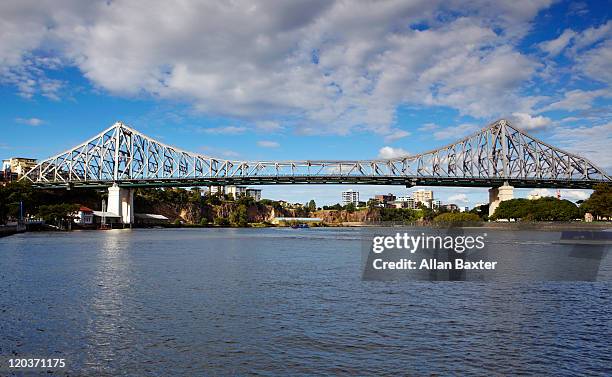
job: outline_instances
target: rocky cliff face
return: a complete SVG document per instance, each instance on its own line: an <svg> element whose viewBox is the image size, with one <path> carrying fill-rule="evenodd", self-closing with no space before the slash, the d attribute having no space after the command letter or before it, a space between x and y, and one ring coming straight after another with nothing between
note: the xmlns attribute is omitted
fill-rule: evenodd
<svg viewBox="0 0 612 377"><path fill-rule="evenodd" d="M337 224L345 222L359 222L380 221L380 211L374 207L373 209L363 210L351 212L344 210L323 210L312 213L311 217L316 217L321 218L323 222L331 224Z"/></svg>
<svg viewBox="0 0 612 377"><path fill-rule="evenodd" d="M176 205L161 203L155 204L150 206L147 211L152 213L161 214L169 218L171 222L179 220L192 224L199 224L204 218L208 222L213 222L215 218L222 218L229 219L232 213L237 210L239 204L232 202L226 202L216 205L210 205L200 206L196 204ZM299 217L307 215L303 211L292 209L278 208L268 205L256 204L247 207L247 213L248 221L252 223L261 222L270 222L276 217Z"/></svg>

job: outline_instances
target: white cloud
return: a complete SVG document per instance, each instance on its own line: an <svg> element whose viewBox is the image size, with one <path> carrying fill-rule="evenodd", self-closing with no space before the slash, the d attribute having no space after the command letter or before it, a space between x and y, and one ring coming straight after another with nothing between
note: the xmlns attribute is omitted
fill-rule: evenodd
<svg viewBox="0 0 612 377"><path fill-rule="evenodd" d="M263 1L208 2L195 1L182 3L113 1L93 3L68 0L60 4L29 1L0 3L0 80L16 85L25 96L41 93L57 96L61 82L50 81L40 72L41 62L27 66L27 57L42 51L57 54L63 65L74 65L97 87L122 96L150 95L158 98L188 101L198 110L209 114L256 120L279 116L299 120L297 127L309 132L346 134L355 127L388 135L393 127L396 108L401 104L449 106L463 114L486 118L518 111L527 112L531 100L521 95L521 88L533 75L539 64L532 58L517 51L516 44L527 32L534 17L550 4L550 0L503 2L480 1L464 2L413 1L361 2L295 1L282 3ZM414 30L409 26L416 23L427 24L427 30Z"/></svg>
<svg viewBox="0 0 612 377"><path fill-rule="evenodd" d="M575 57L579 51L589 47L603 40L612 34L612 21L609 21L605 24L591 27L579 32L569 29L564 30L562 34L555 39L542 42L537 45L541 50L546 52L553 57L559 54L565 50L570 57Z"/></svg>
<svg viewBox="0 0 612 377"><path fill-rule="evenodd" d="M564 126L555 128L553 138L556 144L565 149L588 159L593 163L610 173L612 166L612 153L610 153L610 147L612 144L612 122L601 125L590 126L568 127Z"/></svg>
<svg viewBox="0 0 612 377"><path fill-rule="evenodd" d="M458 203L465 204L469 202L469 200L466 194L456 194L448 197L447 200L450 203L456 204Z"/></svg>
<svg viewBox="0 0 612 377"><path fill-rule="evenodd" d="M411 154L407 151L401 148L395 148L388 146L383 146L379 151L378 157L384 159L390 159L407 156Z"/></svg>
<svg viewBox="0 0 612 377"><path fill-rule="evenodd" d="M605 24L601 25L597 27L592 27L585 30L578 34L574 39L571 53L575 54L577 50L583 49L594 44L599 42L604 39L609 37L612 33L612 21L609 21Z"/></svg>
<svg viewBox="0 0 612 377"><path fill-rule="evenodd" d="M608 84L612 83L612 73L609 67L612 60L612 21L609 21L604 24L588 28L578 33L568 28L556 39L540 43L539 47L553 57L564 51L566 56L575 64L572 70L593 80L603 82Z"/></svg>
<svg viewBox="0 0 612 377"><path fill-rule="evenodd" d="M255 123L256 128L261 131L268 132L273 132L282 130L283 128L278 122L270 121L260 121Z"/></svg>
<svg viewBox="0 0 612 377"><path fill-rule="evenodd" d="M437 124L433 123L427 123L418 128L419 131L428 132L430 132L440 128Z"/></svg>
<svg viewBox="0 0 612 377"><path fill-rule="evenodd" d="M555 56L562 52L568 45L573 37L577 34L572 29L566 29L558 38L540 43L538 46L540 49L546 52L550 55Z"/></svg>
<svg viewBox="0 0 612 377"><path fill-rule="evenodd" d="M24 124L32 126L39 126L43 124L45 122L44 121L38 118L33 117L31 118L17 118L14 120L18 123Z"/></svg>
<svg viewBox="0 0 612 377"><path fill-rule="evenodd" d="M524 130L536 130L543 129L551 125L552 121L550 118L542 116L532 116L526 113L512 113L512 121L515 125Z"/></svg>
<svg viewBox="0 0 612 377"><path fill-rule="evenodd" d="M391 130L391 133L384 137L384 141L388 143L392 143L393 142L411 135L411 133L407 131L399 129L395 129Z"/></svg>
<svg viewBox="0 0 612 377"><path fill-rule="evenodd" d="M561 199L566 199L571 201L584 200L588 199L590 195L590 193L586 191L582 190L561 190Z"/></svg>
<svg viewBox="0 0 612 377"><path fill-rule="evenodd" d="M540 112L555 110L560 110L573 111L590 109L595 100L600 97L610 97L610 91L607 89L603 89L587 91L579 89L564 92L564 96L562 99L544 107L538 110Z"/></svg>
<svg viewBox="0 0 612 377"><path fill-rule="evenodd" d="M238 126L224 126L222 127L204 128L200 129L201 131L202 132L212 134L222 134L233 135L240 134L244 133L247 129L246 127Z"/></svg>
<svg viewBox="0 0 612 377"><path fill-rule="evenodd" d="M587 199L590 195L590 193L584 190L567 189L563 189L559 191L560 198L572 201L583 200ZM557 191L543 188L538 188L532 190L528 192L528 195L543 197L557 197Z"/></svg>
<svg viewBox="0 0 612 377"><path fill-rule="evenodd" d="M579 64L579 68L583 74L597 81L604 82L608 84L612 84L612 69L610 68L612 60L612 40L607 40L606 42L601 44L601 46L592 49L580 55L577 60Z"/></svg>
<svg viewBox="0 0 612 377"><path fill-rule="evenodd" d="M477 131L481 128L473 124L468 124L466 123L455 126L452 126L434 131L433 135L436 140L441 140L454 139L458 140L461 138Z"/></svg>
<svg viewBox="0 0 612 377"><path fill-rule="evenodd" d="M278 142L265 140L262 140L257 142L257 145L261 147L268 148L276 148L280 147L280 144Z"/></svg>
<svg viewBox="0 0 612 377"><path fill-rule="evenodd" d="M530 191L529 190L528 196L543 197L551 197L556 195L550 190L545 188L537 188Z"/></svg>

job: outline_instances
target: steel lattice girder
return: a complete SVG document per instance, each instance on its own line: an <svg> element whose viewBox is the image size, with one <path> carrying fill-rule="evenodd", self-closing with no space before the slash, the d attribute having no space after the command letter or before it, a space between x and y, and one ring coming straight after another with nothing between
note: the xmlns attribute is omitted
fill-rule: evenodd
<svg viewBox="0 0 612 377"><path fill-rule="evenodd" d="M506 182L518 187L564 187L589 188L598 183L611 181L610 176L587 159L554 147L525 133L504 120L499 120L476 133L444 147L421 154L391 159L344 161L239 161L225 160L188 152L164 144L146 136L120 122L78 146L41 162L23 177L37 186L49 187L83 186L100 187L118 183L125 186L146 186L153 187L240 184L327 183L393 184L408 185L473 186L491 187Z"/></svg>

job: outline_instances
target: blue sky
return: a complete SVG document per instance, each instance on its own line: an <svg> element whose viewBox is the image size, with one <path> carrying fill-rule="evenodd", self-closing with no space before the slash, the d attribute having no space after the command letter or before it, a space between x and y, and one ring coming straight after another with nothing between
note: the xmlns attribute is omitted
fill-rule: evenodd
<svg viewBox="0 0 612 377"><path fill-rule="evenodd" d="M231 159L362 159L419 153L448 143L502 117L552 144L588 157L610 172L612 166L611 139L612 25L609 2L578 2L528 1L494 2L476 1L388 1L378 2L316 1L272 2L181 2L176 4L129 1L79 2L4 1L0 6L0 157L23 156L44 158L75 145L120 119L153 138L196 152ZM264 186L265 197L305 202L313 197L320 204L337 203L342 186ZM468 205L486 201L486 189L435 188L436 196L447 202ZM406 193L405 187L357 187L364 199L377 192ZM583 199L589 192L563 190L562 195L569 199Z"/></svg>

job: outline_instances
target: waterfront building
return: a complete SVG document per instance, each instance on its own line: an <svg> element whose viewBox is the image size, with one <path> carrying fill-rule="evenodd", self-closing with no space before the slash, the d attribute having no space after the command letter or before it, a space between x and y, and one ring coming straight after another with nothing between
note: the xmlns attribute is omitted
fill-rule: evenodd
<svg viewBox="0 0 612 377"><path fill-rule="evenodd" d="M416 204L421 203L430 208L432 208L432 203L434 196L433 197L433 192L434 191L421 189L414 192L413 191L413 196L412 196Z"/></svg>
<svg viewBox="0 0 612 377"><path fill-rule="evenodd" d="M459 207L455 204L444 204L446 205L442 205L441 208L445 209L445 210L453 212L459 210Z"/></svg>
<svg viewBox="0 0 612 377"><path fill-rule="evenodd" d="M384 206L387 204L396 200L396 196L390 193L388 194L383 194L375 195L374 199Z"/></svg>
<svg viewBox="0 0 612 377"><path fill-rule="evenodd" d="M94 220L94 211L91 209L87 207L83 206L81 206L77 212L73 214L73 219L74 223L81 225L89 225L93 224Z"/></svg>
<svg viewBox="0 0 612 377"><path fill-rule="evenodd" d="M261 189L247 188L246 191L246 195L253 198L256 201L260 201L261 199L261 195L262 191Z"/></svg>
<svg viewBox="0 0 612 377"><path fill-rule="evenodd" d="M23 176L26 173L34 167L38 164L36 159L19 157L13 157L9 159L3 160L2 165L2 171L7 172L7 171L15 174L19 177Z"/></svg>
<svg viewBox="0 0 612 377"><path fill-rule="evenodd" d="M342 205L347 205L351 203L355 205L356 206L358 206L359 202L359 192L351 189L342 192L341 201Z"/></svg>
<svg viewBox="0 0 612 377"><path fill-rule="evenodd" d="M208 190L208 193L211 195L223 194L225 193L224 188L224 186L210 186Z"/></svg>
<svg viewBox="0 0 612 377"><path fill-rule="evenodd" d="M410 208L408 202L404 201L397 201L397 200L390 203L389 202L390 207L395 208Z"/></svg>
<svg viewBox="0 0 612 377"><path fill-rule="evenodd" d="M232 195L235 199L239 198L239 197L247 194L247 188L248 187L244 186L228 185L230 186L225 186L225 194L230 195Z"/></svg>
<svg viewBox="0 0 612 377"><path fill-rule="evenodd" d="M400 207L396 206L396 208L405 208L416 209L417 205L417 204L414 199L410 196L401 196L396 199L396 202L403 203L403 206Z"/></svg>

